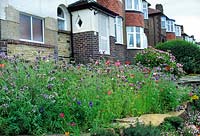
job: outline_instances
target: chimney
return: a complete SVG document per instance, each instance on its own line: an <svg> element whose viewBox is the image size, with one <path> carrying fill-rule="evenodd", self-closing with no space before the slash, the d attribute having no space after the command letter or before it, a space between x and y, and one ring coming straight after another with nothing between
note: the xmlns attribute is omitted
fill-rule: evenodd
<svg viewBox="0 0 200 136"><path fill-rule="evenodd" d="M163 14L163 5L161 4L156 4L156 9L161 11Z"/></svg>

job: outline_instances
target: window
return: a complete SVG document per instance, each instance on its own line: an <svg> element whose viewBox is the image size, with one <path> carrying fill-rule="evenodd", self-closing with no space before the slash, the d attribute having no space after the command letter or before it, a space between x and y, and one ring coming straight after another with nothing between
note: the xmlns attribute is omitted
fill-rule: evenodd
<svg viewBox="0 0 200 136"><path fill-rule="evenodd" d="M57 20L58 26L58 30L66 30L66 18L63 8L59 7L57 9Z"/></svg>
<svg viewBox="0 0 200 136"><path fill-rule="evenodd" d="M161 18L161 27L162 29L166 29L166 18L167 17L163 16Z"/></svg>
<svg viewBox="0 0 200 136"><path fill-rule="evenodd" d="M126 10L132 10L141 11L142 13L142 0L126 0L126 3L125 4Z"/></svg>
<svg viewBox="0 0 200 136"><path fill-rule="evenodd" d="M143 2L143 7L144 19L148 19L148 3L144 1Z"/></svg>
<svg viewBox="0 0 200 136"><path fill-rule="evenodd" d="M123 22L121 17L117 16L115 19L115 29L116 43L123 44Z"/></svg>
<svg viewBox="0 0 200 136"><path fill-rule="evenodd" d="M181 27L179 26L175 26L176 37L177 36L179 36L180 38L181 34Z"/></svg>
<svg viewBox="0 0 200 136"><path fill-rule="evenodd" d="M98 16L98 21L99 19L98 23L99 37L99 52L102 54L110 54L110 50L109 39L109 26L108 28L109 23L108 16L107 16L103 14L99 13Z"/></svg>
<svg viewBox="0 0 200 136"><path fill-rule="evenodd" d="M167 32L175 32L175 22L172 20L167 20Z"/></svg>
<svg viewBox="0 0 200 136"><path fill-rule="evenodd" d="M140 27L134 27L134 26L132 27L128 26L130 27L126 27L127 35L127 48L130 49L145 49L143 48L147 47L147 39L145 34L144 33L144 29Z"/></svg>
<svg viewBox="0 0 200 136"><path fill-rule="evenodd" d="M21 13L20 16L20 36L21 40L25 40L39 42L43 42L44 40L44 33L43 28L44 30L43 25L44 27L43 23L43 19L36 17L24 14Z"/></svg>

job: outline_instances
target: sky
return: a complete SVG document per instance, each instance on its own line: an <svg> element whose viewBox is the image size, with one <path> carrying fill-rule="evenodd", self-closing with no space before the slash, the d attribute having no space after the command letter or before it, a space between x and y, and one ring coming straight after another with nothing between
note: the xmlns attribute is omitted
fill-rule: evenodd
<svg viewBox="0 0 200 136"><path fill-rule="evenodd" d="M154 8L156 4L161 4L163 5L164 13L167 16L171 19L172 19L176 20L175 24L182 25L184 26L184 32L189 35L193 35L197 42L200 42L200 0L146 0L152 5L149 7Z"/></svg>

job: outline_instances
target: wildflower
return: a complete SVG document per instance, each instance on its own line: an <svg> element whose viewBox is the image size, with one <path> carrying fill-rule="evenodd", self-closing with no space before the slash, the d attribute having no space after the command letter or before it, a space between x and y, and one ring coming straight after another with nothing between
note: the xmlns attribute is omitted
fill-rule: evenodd
<svg viewBox="0 0 200 136"><path fill-rule="evenodd" d="M77 104L80 105L81 105L81 101L77 101Z"/></svg>
<svg viewBox="0 0 200 136"><path fill-rule="evenodd" d="M62 118L64 118L65 114L64 113L60 113L59 116Z"/></svg>
<svg viewBox="0 0 200 136"><path fill-rule="evenodd" d="M76 123L75 122L71 122L70 125L71 126L76 126Z"/></svg>
<svg viewBox="0 0 200 136"><path fill-rule="evenodd" d="M108 59L105 64L105 65L109 66L110 65L110 61Z"/></svg>
<svg viewBox="0 0 200 136"><path fill-rule="evenodd" d="M191 93L190 91L189 96L192 97L193 95L192 91Z"/></svg>
<svg viewBox="0 0 200 136"><path fill-rule="evenodd" d="M95 63L95 65L99 65L99 62L98 59Z"/></svg>
<svg viewBox="0 0 200 136"><path fill-rule="evenodd" d="M111 93L113 92L109 90L107 93L109 95L113 94Z"/></svg>
<svg viewBox="0 0 200 136"><path fill-rule="evenodd" d="M166 71L170 71L171 66L170 68L170 66L166 66L165 69Z"/></svg>
<svg viewBox="0 0 200 136"><path fill-rule="evenodd" d="M0 68L4 68L5 66L5 64L0 64Z"/></svg>
<svg viewBox="0 0 200 136"><path fill-rule="evenodd" d="M115 61L115 66L119 67L121 64L119 60L116 62Z"/></svg>
<svg viewBox="0 0 200 136"><path fill-rule="evenodd" d="M91 100L89 103L90 108L91 107L93 107L93 102Z"/></svg>
<svg viewBox="0 0 200 136"><path fill-rule="evenodd" d="M132 63L129 61L125 61L126 66L127 65L130 65Z"/></svg>
<svg viewBox="0 0 200 136"><path fill-rule="evenodd" d="M39 110L40 113L43 113L44 111L44 107L40 107Z"/></svg>
<svg viewBox="0 0 200 136"><path fill-rule="evenodd" d="M191 98L193 99L191 100L198 100L199 98L199 96L195 95L194 94Z"/></svg>
<svg viewBox="0 0 200 136"><path fill-rule="evenodd" d="M65 136L70 136L70 133L69 132L65 132Z"/></svg>
<svg viewBox="0 0 200 136"><path fill-rule="evenodd" d="M136 76L134 74L130 74L130 78L134 78Z"/></svg>

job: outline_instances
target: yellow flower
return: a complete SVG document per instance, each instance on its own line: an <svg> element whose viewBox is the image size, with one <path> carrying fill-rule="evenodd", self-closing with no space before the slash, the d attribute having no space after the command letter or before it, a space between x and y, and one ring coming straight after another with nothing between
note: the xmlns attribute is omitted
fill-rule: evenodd
<svg viewBox="0 0 200 136"><path fill-rule="evenodd" d="M198 100L199 98L199 96L195 95L194 94L191 98L193 99L191 100Z"/></svg>
<svg viewBox="0 0 200 136"><path fill-rule="evenodd" d="M70 136L70 133L69 132L65 132L65 136Z"/></svg>

